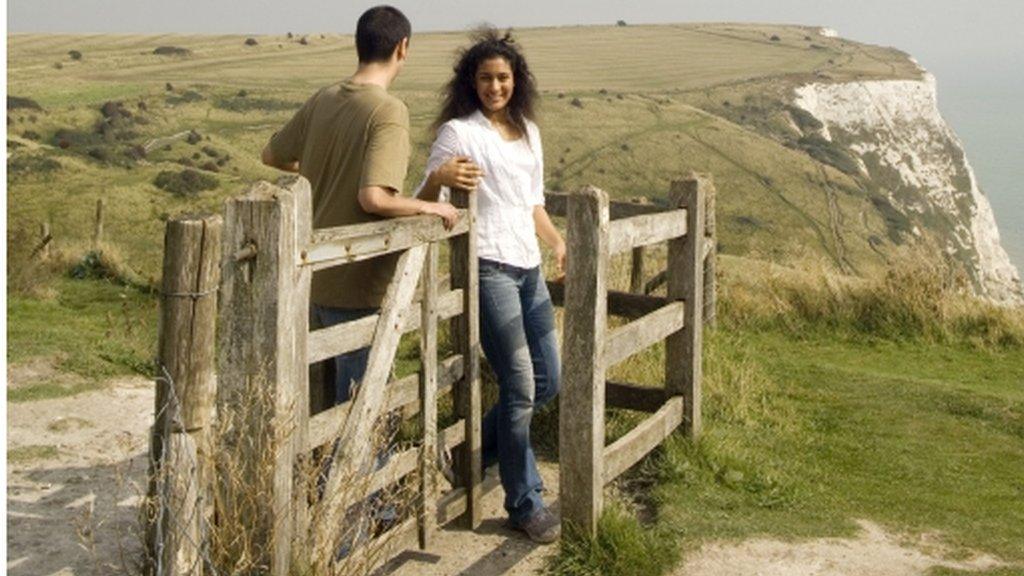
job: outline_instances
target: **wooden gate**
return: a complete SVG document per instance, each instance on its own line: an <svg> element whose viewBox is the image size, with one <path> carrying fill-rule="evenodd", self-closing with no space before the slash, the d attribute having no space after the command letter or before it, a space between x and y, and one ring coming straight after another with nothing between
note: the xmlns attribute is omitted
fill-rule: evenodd
<svg viewBox="0 0 1024 576"><path fill-rule="evenodd" d="M564 304L563 375L559 417L560 491L563 525L573 525L592 535L596 534L604 486L642 459L681 424L690 438L699 436L701 424L702 335L705 280L713 299L714 277L703 278L706 265L713 269L714 240L705 241L705 207L714 197L709 179L694 177L671 184L668 207L622 202L611 203L606 192L590 186L574 194L548 194L549 213L566 217L568 264L565 286L549 284L555 302ZM641 248L667 242L666 297L608 290L609 259L618 253L633 252L633 287L645 284L636 278L637 260L644 257ZM607 381L608 368L661 341L665 341L664 389ZM652 414L613 444L605 446L605 406L633 409ZM608 329L609 314L632 321L615 329Z"/></svg>
<svg viewBox="0 0 1024 576"><path fill-rule="evenodd" d="M334 559L347 509L370 494L418 471L418 514L386 533L395 551L417 543L425 548L438 524L462 515L470 528L479 525L481 513L481 419L478 347L478 310L474 196L457 194L455 205L462 208L458 225L446 231L438 218L422 216L312 231L310 188L306 180L295 178L277 186L262 182L228 203L225 221L219 345L218 411L230 410L242 402L250 402L254 382L265 389L269 400L261 418L245 423L243 434L274 438L272 497L265 514L257 518L272 545L271 573L285 576L295 564L314 559L310 569L319 574ZM398 263L378 315L310 332L308 316L312 272L391 253L399 253ZM316 414L310 414L308 366L322 360L370 345L366 373L352 400ZM403 407L406 415L418 412L422 433L417 446L391 456L387 464L373 473L374 442L368 441L381 414ZM447 448L460 448L459 487L439 499L436 474L438 396L455 390L457 421L439 434ZM422 366L420 373L388 383L401 335L419 329ZM320 499L311 494L309 478L313 451L317 448L334 452ZM452 318L456 355L438 360L438 322ZM450 240L450 289L439 290L439 244ZM355 478L365 478L357 491L350 485ZM418 284L422 285L419 302L415 302Z"/></svg>
<svg viewBox="0 0 1024 576"><path fill-rule="evenodd" d="M151 539L154 556L166 574L202 574L209 532L221 529L206 500L212 485L230 481L258 497L217 504L242 509L232 514L254 533L257 561L276 575L332 573L334 568L356 565L366 570L407 548L428 546L436 527L460 517L471 530L480 524L482 495L497 484L482 479L478 290L474 195L455 193L453 201L461 210L459 224L447 231L436 217L410 217L313 231L309 183L293 177L274 185L262 181L228 203L224 221L217 347L216 410L219 429L216 446L210 438L212 376L209 372L213 328L207 316L215 306L215 255L206 247L165 254L161 363L170 369L160 378L153 454L161 454L171 500L156 502L157 518ZM607 194L591 186L573 194L547 193L548 212L567 218L568 264L566 284L548 283L555 305L565 305L559 444L562 520L595 534L605 485L641 459L681 424L692 438L700 432L702 297L714 302L714 235L713 190L708 180L693 178L672 185L669 207L608 201ZM310 282L313 271L394 253L400 256L379 314L311 332L309 321ZM348 509L387 486L415 481L415 513L374 541L364 542L342 559L337 556ZM316 362L369 346L367 370L352 400L316 413L311 412L309 369ZM643 247L667 242L667 266L647 285L668 284L665 297L608 289L610 256L633 252L633 292L643 286ZM606 381L607 368L664 339L667 348L663 389ZM382 415L396 411L419 418L419 434L412 446L375 468L373 430ZM604 414L606 406L652 413L624 437L605 447ZM419 330L420 372L389 382L401 335ZM457 453L455 488L440 496L435 460L439 445ZM240 480L212 468L210 451L243 446ZM217 219L169 224L168 243L193 228L216 239ZM451 392L457 422L438 429L438 398ZM454 354L438 358L438 324L450 320ZM440 282L439 254L448 242L449 283ZM609 330L609 314L631 321ZM198 435L200 448L190 447L183 434ZM313 457L316 453L329 455L329 468Z"/></svg>

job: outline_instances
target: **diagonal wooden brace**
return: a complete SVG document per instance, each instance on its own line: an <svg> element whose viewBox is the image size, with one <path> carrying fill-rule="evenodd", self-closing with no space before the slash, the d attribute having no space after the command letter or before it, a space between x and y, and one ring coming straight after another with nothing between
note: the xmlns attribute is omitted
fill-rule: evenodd
<svg viewBox="0 0 1024 576"><path fill-rule="evenodd" d="M314 559L330 559L333 555L331 547L336 545L342 532L345 509L353 500L346 492L351 490L351 486L345 486L345 482L358 477L362 471L371 469L370 461L374 455L373 428L384 408L385 385L388 380L402 333L402 313L412 302L427 252L427 245L423 244L409 249L400 256L394 276L387 290L371 347L364 377L352 401L352 406L335 449L332 468L313 523Z"/></svg>

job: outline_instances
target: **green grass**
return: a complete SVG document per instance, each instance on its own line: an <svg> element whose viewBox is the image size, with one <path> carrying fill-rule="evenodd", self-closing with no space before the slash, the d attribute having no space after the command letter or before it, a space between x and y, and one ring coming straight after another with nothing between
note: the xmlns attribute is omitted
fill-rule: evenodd
<svg viewBox="0 0 1024 576"><path fill-rule="evenodd" d="M7 457L9 463L16 464L24 464L40 460L44 460L54 458L58 455L58 450L56 446L50 445L30 445L8 450Z"/></svg>
<svg viewBox="0 0 1024 576"><path fill-rule="evenodd" d="M1019 351L980 350L970 346L841 337L819 334L801 340L779 330L754 331L725 329L706 340L705 433L699 445L674 436L636 474L655 480L655 488L646 497L656 511L653 534L676 542L689 552L705 541L763 536L786 539L852 535L856 530L855 519L868 519L899 533L920 534L938 532L940 541L957 555L977 551L996 555L1009 563L1024 564L1024 507L1016 506L1024 497L1024 357ZM559 574L595 573L578 570L595 554L583 542L566 545L555 565ZM653 536L616 526L615 534L629 541L605 555L629 555L637 563L645 560L643 539ZM605 574L633 574L614 562Z"/></svg>
<svg viewBox="0 0 1024 576"><path fill-rule="evenodd" d="M9 295L7 305L8 331L8 363L20 363L39 358L55 360L58 370L80 376L70 387L54 380L8 390L8 400L25 401L73 394L102 385L103 380L115 376L133 374L149 375L156 342L157 302L155 297L138 289L119 285L107 280L79 280L60 278L55 283L55 296L46 299Z"/></svg>

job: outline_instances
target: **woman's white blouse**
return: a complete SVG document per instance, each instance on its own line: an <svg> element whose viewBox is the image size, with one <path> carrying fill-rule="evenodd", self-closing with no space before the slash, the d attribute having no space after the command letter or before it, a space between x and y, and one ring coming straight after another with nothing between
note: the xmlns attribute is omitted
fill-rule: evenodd
<svg viewBox="0 0 1024 576"><path fill-rule="evenodd" d="M478 111L468 116L448 121L440 127L431 149L426 168L427 176L451 158L457 156L468 156L485 172L477 187L478 202L477 229L479 257L523 268L534 268L542 262L533 219L533 207L544 204L543 155L539 130L534 123L527 120L527 138L505 141L483 114ZM440 200L447 201L451 190L442 186ZM415 193L419 194L426 182L426 176Z"/></svg>

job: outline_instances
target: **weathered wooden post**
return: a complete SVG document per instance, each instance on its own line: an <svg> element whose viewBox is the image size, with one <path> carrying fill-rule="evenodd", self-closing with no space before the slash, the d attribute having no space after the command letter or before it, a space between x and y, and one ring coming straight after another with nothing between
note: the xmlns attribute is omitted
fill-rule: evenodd
<svg viewBox="0 0 1024 576"><path fill-rule="evenodd" d="M716 200L717 192L709 175L704 177L707 182L705 190L705 233L704 284L704 306L703 310L704 324L713 331L717 326L717 241L716 218Z"/></svg>
<svg viewBox="0 0 1024 576"><path fill-rule="evenodd" d="M42 222L40 225L40 241L37 250L40 259L44 260L48 260L50 256L50 245L53 238L51 232L49 222Z"/></svg>
<svg viewBox="0 0 1024 576"><path fill-rule="evenodd" d="M457 464L456 471L467 495L466 525L473 530L482 522L482 440L481 435L482 413L482 402L480 385L479 342L479 324L475 321L479 316L479 285L475 225L477 206L477 195L456 189L452 193L452 205L467 209L466 217L470 219L469 233L453 238L451 242L450 261L451 289L463 289L463 313L453 320L452 333L456 351L463 357L463 378L453 389L456 409L458 416L465 419L465 443L455 456Z"/></svg>
<svg viewBox="0 0 1024 576"><path fill-rule="evenodd" d="M636 294L644 294L644 270L645 248L644 246L633 247L631 257L630 292Z"/></svg>
<svg viewBox="0 0 1024 576"><path fill-rule="evenodd" d="M244 485L271 487L264 501L254 501L252 494L235 497L232 502L242 508L233 512L263 537L269 557L264 559L274 576L286 576L289 571L293 542L304 543L307 534L301 532L306 510L304 498L297 498L295 471L296 453L303 444L309 405L306 356L310 267L298 265L311 236L310 186L307 180L296 177L282 187L263 182L256 183L244 195L227 201L224 246L226 259L223 271L218 358L219 379L217 402L221 412L243 408L249 418L233 426L234 440L250 442L258 450L270 451L270 455L253 454L242 463L250 477ZM270 482L258 481L259 462L271 461Z"/></svg>
<svg viewBox="0 0 1024 576"><path fill-rule="evenodd" d="M699 438L701 429L702 325L704 282L704 242L705 204L704 199L709 182L704 179L694 177L672 183L669 195L671 205L686 209L687 226L686 235L669 241L666 274L668 299L685 301L684 329L666 338L665 365L666 394L684 396L684 431L689 438Z"/></svg>
<svg viewBox="0 0 1024 576"><path fill-rule="evenodd" d="M636 294L644 294L644 275L645 253L646 249L643 245L632 248L631 261L630 285L629 292ZM650 203L646 197L638 197L631 200L634 204L646 205Z"/></svg>
<svg viewBox="0 0 1024 576"><path fill-rule="evenodd" d="M436 507L438 492L435 471L437 443L438 329L438 292L437 285L439 265L438 260L439 244L430 243L421 280L422 287L420 345L421 367L419 396L421 400L420 423L423 433L419 464L420 482L420 494L418 526L420 548L427 549L436 526Z"/></svg>
<svg viewBox="0 0 1024 576"><path fill-rule="evenodd" d="M102 241L104 222L104 212L105 202L103 198L97 199L95 215L94 228L92 242L94 250L99 250Z"/></svg>
<svg viewBox="0 0 1024 576"><path fill-rule="evenodd" d="M604 463L605 337L607 313L607 271L609 251L609 203L607 195L597 188L588 186L568 198L567 267L565 294L565 327L563 343L563 385L559 402L561 408L559 412L560 493L563 524L583 530L585 534L595 535L602 504Z"/></svg>
<svg viewBox="0 0 1024 576"><path fill-rule="evenodd" d="M203 522L209 519L213 473L211 457L216 377L214 371L214 344L220 264L222 220L219 216L181 216L170 221L166 225L157 363L155 418L154 432L151 436L151 496L159 510L153 511L159 524L150 527L151 551L163 574L202 574L202 566L199 560Z"/></svg>

